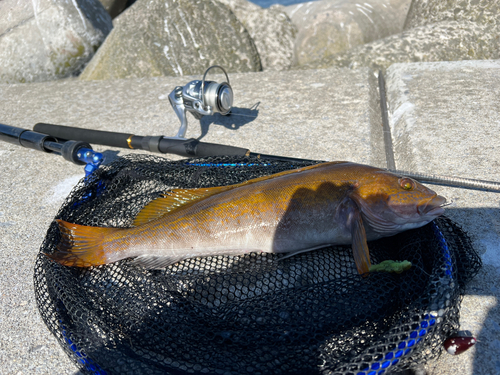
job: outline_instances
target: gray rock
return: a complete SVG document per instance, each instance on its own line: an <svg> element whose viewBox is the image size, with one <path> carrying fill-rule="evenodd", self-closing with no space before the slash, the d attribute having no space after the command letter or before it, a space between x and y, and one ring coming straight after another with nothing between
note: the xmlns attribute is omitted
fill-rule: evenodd
<svg viewBox="0 0 500 375"><path fill-rule="evenodd" d="M26 1L22 0L1 0L0 5L0 83L11 83L44 81L67 77L80 71L84 65L91 57L110 31L112 27L111 19L98 0L77 0L73 1L53 0Z"/></svg>
<svg viewBox="0 0 500 375"><path fill-rule="evenodd" d="M469 21L463 20L459 21L447 21L416 27L398 34L375 41L306 65L302 68L322 68L337 66L354 68L363 67L370 67L375 70L381 69L385 71L392 63L449 61L493 59L500 59L500 41L498 28L488 24L481 24Z"/></svg>
<svg viewBox="0 0 500 375"><path fill-rule="evenodd" d="M223 66L229 72L248 72L261 70L259 55L252 39L244 27L226 6L214 0L173 0L159 1L139 0L114 20L113 30L95 56L79 77L84 80L94 80L156 76L176 76L202 74L208 67L215 64Z"/></svg>
<svg viewBox="0 0 500 375"><path fill-rule="evenodd" d="M496 0L413 0L405 25L405 29L409 29L413 27L444 21L459 20L464 20L481 23L499 26L500 20L500 3Z"/></svg>
<svg viewBox="0 0 500 375"><path fill-rule="evenodd" d="M230 8L239 20L245 27L253 39L259 53L263 70L284 70L290 68L293 62L293 52L296 29L287 15L284 11L284 7L278 5L264 9L257 5L246 0L218 0Z"/></svg>
<svg viewBox="0 0 500 375"><path fill-rule="evenodd" d="M349 49L402 31L406 16L411 0L370 0L362 2L355 0L323 0L313 2L303 3L286 7L285 10L298 29L295 45L295 64L303 65Z"/></svg>
<svg viewBox="0 0 500 375"><path fill-rule="evenodd" d="M115 18L117 16L125 9L127 4L127 0L99 0L108 13L111 17L111 18Z"/></svg>

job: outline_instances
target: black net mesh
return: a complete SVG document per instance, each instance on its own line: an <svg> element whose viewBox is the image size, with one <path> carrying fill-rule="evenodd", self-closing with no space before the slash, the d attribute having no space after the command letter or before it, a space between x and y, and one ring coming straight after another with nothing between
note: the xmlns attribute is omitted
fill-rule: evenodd
<svg viewBox="0 0 500 375"><path fill-rule="evenodd" d="M331 247L282 259L282 255L252 253L240 256L216 256L186 260L161 270L149 271L132 266L128 259L109 265L83 269L61 266L42 255L53 251L59 240L59 231L55 222L50 226L35 265L34 276L36 297L41 316L64 350L84 374L371 374L406 369L421 365L440 354L443 341L458 329L460 299L465 285L480 269L480 261L465 233L449 219L443 217L424 227L369 243L372 264L388 259L412 261L411 270L398 274L376 273L364 278L357 274L350 247ZM125 157L99 169L87 182L80 182L66 200L56 217L70 222L95 226L129 226L142 207L160 193L174 187L194 188L233 184L260 176L313 164L247 158L221 157L173 161L158 157L134 155Z"/></svg>

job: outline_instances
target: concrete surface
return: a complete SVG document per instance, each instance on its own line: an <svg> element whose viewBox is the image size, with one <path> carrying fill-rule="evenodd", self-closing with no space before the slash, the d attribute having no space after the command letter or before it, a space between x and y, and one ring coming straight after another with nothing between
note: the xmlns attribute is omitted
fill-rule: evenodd
<svg viewBox="0 0 500 375"><path fill-rule="evenodd" d="M229 75L235 94L233 115L228 117L216 116L203 118L201 124L189 115L187 137L200 137L204 141L244 147L256 152L306 158L332 160L346 159L383 166L384 154L381 147L382 135L377 132L381 127L376 91L375 80L368 70L351 71L335 69L309 72L238 74ZM0 141L0 374L48 373L73 374L76 370L44 325L39 316L33 294L32 270L35 257L49 225L72 186L83 176L83 168L72 164L57 156L23 148ZM43 122L146 135L176 135L180 123L168 102L168 95L174 87L202 77L167 78L85 82L73 80L24 85L0 86L0 123L31 129L36 122ZM134 151L102 147L94 148L105 152L108 159ZM222 77L214 76L219 82Z"/></svg>
<svg viewBox="0 0 500 375"><path fill-rule="evenodd" d="M500 181L500 65L500 61L464 61L456 62L394 64L387 70L386 81L390 128L393 139L396 168L403 170L414 170L427 173ZM500 374L500 361L498 355L500 351L500 304L500 194L432 185L433 189L453 203L446 211L446 215L462 226L471 236L475 249L480 253L484 263L483 268L475 279L469 285L462 304L461 319L461 330L469 330L480 342L470 350L457 357L445 355L436 363L430 366L431 374Z"/></svg>
<svg viewBox="0 0 500 375"><path fill-rule="evenodd" d="M248 148L255 152L324 160L348 160L380 166L386 165L376 78L369 70L330 69L313 71L234 74L229 76L235 93L234 115L206 117L199 122L189 115L188 137ZM0 374L75 374L77 370L62 351L41 320L34 300L32 274L35 257L49 225L72 186L83 176L83 169L58 157L0 142ZM498 76L499 63L485 62L470 65L402 64L389 71L387 86L392 131L397 134L394 138L397 168L412 166L421 171L500 180L496 170L500 143L492 129L499 128ZM180 124L168 101L168 94L177 86L202 77L164 78L85 82L72 80L34 84L0 85L0 123L31 129L36 122L44 122L146 135L175 135ZM478 251L484 255L485 267L469 287L463 302L461 328L473 332L480 340L475 348L459 357L444 355L428 367L431 374L459 373L464 374L496 374L500 365L496 356L500 347L498 317L500 254L498 239L500 231L499 194L432 186L437 191L457 202L447 213L470 233ZM96 150L104 152L109 159L135 151L95 146ZM413 111L397 118L402 102ZM463 143L449 141L449 133L454 131ZM441 100L443 104L432 112L427 109ZM477 151L463 151L464 146L477 147ZM461 100L468 97L467 103L477 103L468 107ZM474 75L464 75L464 69L473 71ZM425 141L433 147L420 146ZM404 157L397 153L405 149Z"/></svg>

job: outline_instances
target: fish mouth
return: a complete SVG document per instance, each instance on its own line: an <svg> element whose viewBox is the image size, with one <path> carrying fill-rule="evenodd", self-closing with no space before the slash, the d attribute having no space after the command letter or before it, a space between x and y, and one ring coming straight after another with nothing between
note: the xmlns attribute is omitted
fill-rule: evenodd
<svg viewBox="0 0 500 375"><path fill-rule="evenodd" d="M431 216L436 217L442 215L445 211L443 207L446 202L446 198L439 195L435 195L435 196L424 203L419 205L417 208L419 215Z"/></svg>

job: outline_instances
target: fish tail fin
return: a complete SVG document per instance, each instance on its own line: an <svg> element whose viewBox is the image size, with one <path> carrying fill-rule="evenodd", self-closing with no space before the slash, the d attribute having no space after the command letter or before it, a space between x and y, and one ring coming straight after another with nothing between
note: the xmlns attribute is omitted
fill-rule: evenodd
<svg viewBox="0 0 500 375"><path fill-rule="evenodd" d="M61 239L55 251L51 254L45 254L51 259L61 264L66 266L87 267L105 264L107 263L107 257L103 246L105 237L111 233L116 232L117 228L108 228L87 226L71 223L61 220L56 220L61 234Z"/></svg>

